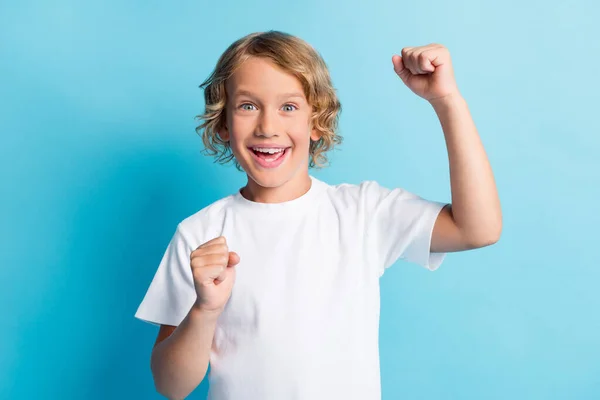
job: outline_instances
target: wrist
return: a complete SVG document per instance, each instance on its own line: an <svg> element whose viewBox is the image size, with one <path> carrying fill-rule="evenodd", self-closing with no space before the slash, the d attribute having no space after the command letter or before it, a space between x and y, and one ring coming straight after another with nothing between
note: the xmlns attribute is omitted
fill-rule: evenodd
<svg viewBox="0 0 600 400"><path fill-rule="evenodd" d="M205 321L216 321L222 312L222 308L218 309L207 309L201 305L195 302L191 308L189 313L191 318L196 319L201 319Z"/></svg>
<svg viewBox="0 0 600 400"><path fill-rule="evenodd" d="M447 95L429 100L429 102L436 111L439 111L452 108L457 106L463 104L465 100L459 92L454 92Z"/></svg>

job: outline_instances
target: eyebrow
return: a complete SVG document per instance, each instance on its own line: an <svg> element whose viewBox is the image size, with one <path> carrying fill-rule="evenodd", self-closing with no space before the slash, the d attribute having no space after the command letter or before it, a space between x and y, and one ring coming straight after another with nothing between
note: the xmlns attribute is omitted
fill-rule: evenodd
<svg viewBox="0 0 600 400"><path fill-rule="evenodd" d="M288 98L295 97L303 99L306 97L301 93L299 92L290 92L288 93L283 93L278 96L281 98ZM243 96L256 97L252 92L245 90L239 90L235 92L233 97Z"/></svg>

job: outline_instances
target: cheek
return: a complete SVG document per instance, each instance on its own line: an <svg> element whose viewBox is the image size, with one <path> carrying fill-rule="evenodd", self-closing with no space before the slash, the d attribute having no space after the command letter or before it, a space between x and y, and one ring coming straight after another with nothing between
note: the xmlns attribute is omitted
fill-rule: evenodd
<svg viewBox="0 0 600 400"><path fill-rule="evenodd" d="M292 121L288 126L287 132L297 144L309 144L310 142L311 127L304 118L299 119Z"/></svg>
<svg viewBox="0 0 600 400"><path fill-rule="evenodd" d="M254 123L252 118L232 118L229 122L229 133L233 144L244 141L247 137L253 134L254 128Z"/></svg>
<svg viewBox="0 0 600 400"><path fill-rule="evenodd" d="M305 149L309 149L310 145L310 133L305 127L302 129L300 129L294 132L291 136L294 143L295 147Z"/></svg>

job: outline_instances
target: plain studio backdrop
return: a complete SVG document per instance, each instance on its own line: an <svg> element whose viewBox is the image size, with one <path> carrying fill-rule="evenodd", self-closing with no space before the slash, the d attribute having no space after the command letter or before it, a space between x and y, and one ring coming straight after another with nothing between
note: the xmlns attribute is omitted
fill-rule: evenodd
<svg viewBox="0 0 600 400"><path fill-rule="evenodd" d="M326 59L342 103L341 130L346 142L332 154L330 168L311 173L331 184L375 179L385 186L400 186L433 200L450 201L448 162L442 129L430 105L407 89L393 71L391 57L404 47L439 42L450 49L460 90L468 102L493 167L503 207L504 229L501 241L491 247L450 255L436 273L399 261L382 278L382 306L380 338L383 399L600 399L599 201L600 197L599 51L599 6L591 0L566 3L527 0L495 2L434 0L426 2L370 1L254 1L205 2L95 1L4 1L0 8L0 399L156 399L148 359L158 329L133 318L178 222L243 185L246 177L232 167L219 166L203 155L194 117L204 110L200 84L212 70L219 55L232 41L251 32L275 29L298 35L313 45ZM208 386L204 382L189 398L204 399Z"/></svg>

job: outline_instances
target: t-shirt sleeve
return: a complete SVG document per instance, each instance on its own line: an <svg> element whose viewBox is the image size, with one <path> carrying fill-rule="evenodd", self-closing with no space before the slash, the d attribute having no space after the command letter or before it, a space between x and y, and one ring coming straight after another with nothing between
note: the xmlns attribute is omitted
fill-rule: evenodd
<svg viewBox="0 0 600 400"><path fill-rule="evenodd" d="M378 261L380 277L384 271L399 259L419 265L432 271L438 268L445 258L446 253L431 253L431 242L434 226L438 215L447 203L432 201L423 198L401 188L390 189L380 186L377 182L370 181L361 183L363 193L364 205L366 209L366 219L367 235L370 239L369 245Z"/></svg>
<svg viewBox="0 0 600 400"><path fill-rule="evenodd" d="M167 325L178 326L185 317L196 299L196 295L190 263L190 255L193 250L181 229L181 225L178 225L146 293L134 316L143 321L158 325Z"/></svg>

